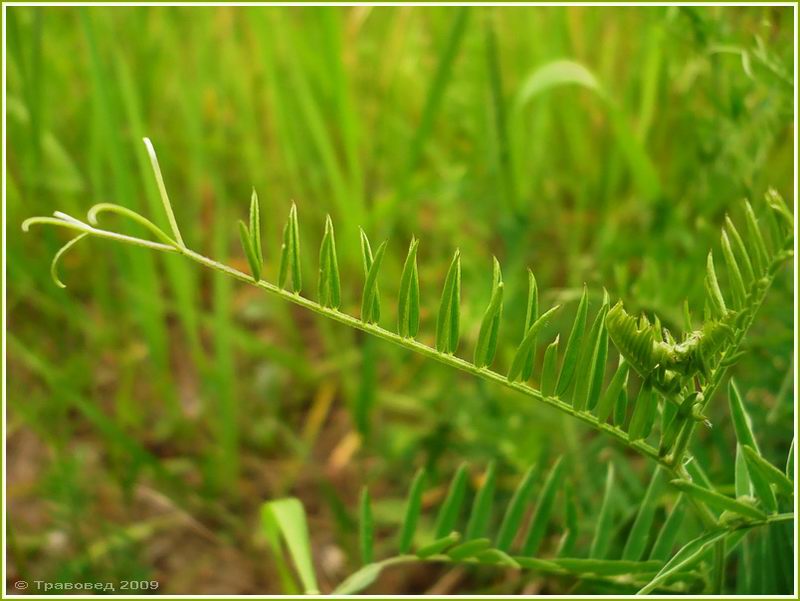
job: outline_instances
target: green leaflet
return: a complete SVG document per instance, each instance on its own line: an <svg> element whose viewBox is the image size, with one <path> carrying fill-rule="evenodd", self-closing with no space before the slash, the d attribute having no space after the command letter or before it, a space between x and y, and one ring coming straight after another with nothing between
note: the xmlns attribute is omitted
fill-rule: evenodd
<svg viewBox="0 0 800 601"><path fill-rule="evenodd" d="M490 539L486 538L476 538L460 544L447 551L447 555L454 561L461 561L470 557L472 557L488 549L491 545Z"/></svg>
<svg viewBox="0 0 800 601"><path fill-rule="evenodd" d="M679 533L686 512L687 502L686 497L681 494L678 497L668 517L664 523L657 537L650 554L649 558L661 561L665 561L671 556L673 547Z"/></svg>
<svg viewBox="0 0 800 601"><path fill-rule="evenodd" d="M772 483L777 487L779 491L788 496L792 495L794 490L793 482L779 469L774 466L765 459L751 446L745 445L742 449L749 473L759 472L763 480Z"/></svg>
<svg viewBox="0 0 800 601"><path fill-rule="evenodd" d="M477 553L475 557L477 558L480 563L492 564L506 566L512 568L519 569L520 565L517 561L502 550L494 548Z"/></svg>
<svg viewBox="0 0 800 601"><path fill-rule="evenodd" d="M405 338L413 338L417 335L419 327L420 309L419 282L417 264L417 251L419 243L417 239L412 238L402 272L400 283L400 288L398 312L398 334Z"/></svg>
<svg viewBox="0 0 800 601"><path fill-rule="evenodd" d="M519 530L527 503L533 490L535 471L533 465L527 472L519 484L513 496L508 505L495 540L495 547L502 551L508 551L510 548Z"/></svg>
<svg viewBox="0 0 800 601"><path fill-rule="evenodd" d="M591 559L575 558L559 558L552 561L557 565L575 574L594 574L604 576L613 576L633 574L654 574L663 564L657 561L638 561Z"/></svg>
<svg viewBox="0 0 800 601"><path fill-rule="evenodd" d="M495 257L493 263L493 269L492 290L490 302L484 314L479 333L474 356L474 364L478 367L485 367L491 364L495 356L500 319L502 314L503 292L503 281L499 263Z"/></svg>
<svg viewBox="0 0 800 601"><path fill-rule="evenodd" d="M446 497L440 509L434 530L434 537L438 539L445 536L454 530L460 513L466 491L467 485L468 471L466 463L462 463L454 475Z"/></svg>
<svg viewBox="0 0 800 601"><path fill-rule="evenodd" d="M707 258L705 286L710 307L714 310L714 316L719 317L724 317L727 311L725 301L720 289L714 265L713 252L709 251Z"/></svg>
<svg viewBox="0 0 800 601"><path fill-rule="evenodd" d="M420 513L421 509L421 502L425 484L425 471L422 467L416 474L413 480L408 493L406 508L400 531L398 542L398 549L401 554L405 554L410 550Z"/></svg>
<svg viewBox="0 0 800 601"><path fill-rule="evenodd" d="M322 306L338 309L341 301L341 286L335 246L335 241L333 225L329 214L326 218L324 233L320 247L319 264L319 281L318 285L319 301Z"/></svg>
<svg viewBox="0 0 800 601"><path fill-rule="evenodd" d="M557 335L554 341L546 348L543 361L541 380L541 389L544 396L552 396L555 389L557 374L558 348L560 335Z"/></svg>
<svg viewBox="0 0 800 601"><path fill-rule="evenodd" d="M629 440L634 441L640 440L646 438L651 432L657 412L658 406L658 398L652 386L647 380L642 385L634 405L633 414L632 414L628 431Z"/></svg>
<svg viewBox="0 0 800 601"><path fill-rule="evenodd" d="M279 287L286 289L287 283L290 276L291 278L291 291L299 293L302 287L301 268L299 254L299 230L296 205L293 203L289 213L289 217L283 231L283 241L281 249L278 282Z"/></svg>
<svg viewBox="0 0 800 601"><path fill-rule="evenodd" d="M538 498L535 513L528 532L522 546L522 554L528 556L535 557L546 532L556 495L561 482L563 467L562 459L560 456L551 469Z"/></svg>
<svg viewBox="0 0 800 601"><path fill-rule="evenodd" d="M436 555L440 554L455 544L460 540L460 534L456 532L450 532L448 535L440 537L427 545L420 548L416 553L417 556L424 559Z"/></svg>
<svg viewBox="0 0 800 601"><path fill-rule="evenodd" d="M379 311L379 305L376 304L375 300L378 296L378 291L377 278L388 242L384 241L379 246L374 256L374 260L370 266L366 278L362 297L361 312L362 321L366 323L377 323L380 316Z"/></svg>
<svg viewBox="0 0 800 601"><path fill-rule="evenodd" d="M359 543L362 563L366 565L372 562L374 558L374 523L372 513L370 496L367 488L363 486L359 501Z"/></svg>
<svg viewBox="0 0 800 601"><path fill-rule="evenodd" d="M474 500L465 533L465 540L475 539L485 535L489 523L495 490L496 484L496 464L492 461L488 466L484 478L483 483L477 493Z"/></svg>
<svg viewBox="0 0 800 601"><path fill-rule="evenodd" d="M373 254L369 240L363 229L360 229L360 243L363 269L365 279L368 278L374 259ZM362 305L362 320L375 323L379 322L381 313L379 288L376 283L374 296L368 317L371 319L365 319L364 307Z"/></svg>
<svg viewBox="0 0 800 601"><path fill-rule="evenodd" d="M532 324L537 320L539 308L538 297L538 286L534 275L532 271L528 268L528 295L526 307L526 319L524 332L528 332ZM522 375L522 380L526 381L530 380L535 362L536 346L535 341L527 354L524 361Z"/></svg>
<svg viewBox="0 0 800 601"><path fill-rule="evenodd" d="M623 560L639 561L642 557L647 545L657 505L661 492L664 473L660 465L654 473L639 507L639 510L625 544L622 555Z"/></svg>
<svg viewBox="0 0 800 601"><path fill-rule="evenodd" d="M629 399L627 390L627 386L623 386L619 393L618 397L616 399L614 407L613 420L614 425L621 428L624 426L627 416Z"/></svg>
<svg viewBox="0 0 800 601"><path fill-rule="evenodd" d="M550 318L561 306L556 305L540 316L530 327L515 354L507 376L509 381L513 382L521 379L526 359L530 350L535 344L538 333L544 325L548 322Z"/></svg>
<svg viewBox="0 0 800 601"><path fill-rule="evenodd" d="M264 503L261 508L261 519L263 531L273 550L277 554L283 552L278 538L282 537L302 582L305 594L319 594L311 553L311 548L304 507L297 498L287 498Z"/></svg>
<svg viewBox="0 0 800 601"><path fill-rule="evenodd" d="M766 519L766 514L754 507L711 490L697 485L686 480L676 479L671 481L671 484L688 495L712 507L721 511L730 511L749 518L757 520L762 520Z"/></svg>
<svg viewBox="0 0 800 601"><path fill-rule="evenodd" d="M754 211L749 201L745 201L744 205L747 243L752 252L751 256L754 264L755 270L759 276L763 274L766 269L770 254L768 252Z"/></svg>
<svg viewBox="0 0 800 601"><path fill-rule="evenodd" d="M249 213L249 232L255 257L259 264L259 266L263 266L263 255L261 237L260 203L254 187L251 194L250 210Z"/></svg>
<svg viewBox="0 0 800 601"><path fill-rule="evenodd" d="M601 559L605 557L609 547L613 533L613 514L612 499L615 477L613 464L609 460L608 464L603 499L597 519L594 534L590 548L589 557L595 559Z"/></svg>
<svg viewBox="0 0 800 601"><path fill-rule="evenodd" d="M261 270L261 265L252 246L252 240L247 227L244 222L240 220L238 223L241 244L246 256L254 281L258 282L260 280Z"/></svg>
<svg viewBox="0 0 800 601"><path fill-rule="evenodd" d="M765 195L765 199L768 205L776 215L782 219L785 227L785 231L792 232L794 228L794 217L792 213L789 209L786 203L779 193L773 188L769 188Z"/></svg>
<svg viewBox="0 0 800 601"><path fill-rule="evenodd" d="M745 304L747 294L741 272L735 257L726 231L723 230L721 237L721 243L723 255L728 273L733 294L734 302L737 309L742 308Z"/></svg>
<svg viewBox="0 0 800 601"><path fill-rule="evenodd" d="M793 439L789 450L786 463L785 474L793 483L794 480L794 456L795 440Z"/></svg>
<svg viewBox="0 0 800 601"><path fill-rule="evenodd" d="M673 574L683 569L690 567L700 560L706 552L718 541L722 539L727 535L727 530L717 530L704 534L688 543L671 558L648 584L638 591L637 595L644 595L650 593Z"/></svg>
<svg viewBox="0 0 800 601"><path fill-rule="evenodd" d="M726 214L725 221L725 226L734 251L738 257L742 270L742 274L746 285L750 286L755 278L755 274L749 254L741 236L730 217Z"/></svg>
<svg viewBox="0 0 800 601"><path fill-rule="evenodd" d="M438 316L437 315L435 346L438 351L449 354L454 354L457 349L460 331L460 296L461 280L460 251L456 250L447 273L441 297Z"/></svg>
<svg viewBox="0 0 800 601"><path fill-rule="evenodd" d="M603 395L594 410L597 417L600 422L605 422L613 410L620 393L627 384L628 372L628 363L624 361L624 357L620 356L620 361L617 369Z"/></svg>
<svg viewBox="0 0 800 601"><path fill-rule="evenodd" d="M66 285L62 282L58 276L58 264L63 255L77 243L88 235L88 233L82 233L65 243L56 253L51 261L50 272L51 277L55 284L60 288L66 288Z"/></svg>
<svg viewBox="0 0 800 601"><path fill-rule="evenodd" d="M560 397L565 393L573 378L580 349L587 317L588 307L588 291L585 285L583 291L579 304L571 332L566 345L561 370L556 388L556 395Z"/></svg>
<svg viewBox="0 0 800 601"><path fill-rule="evenodd" d="M589 399L596 376L594 372L600 372L599 378L602 380L605 368L605 356L601 357L601 341L602 335L605 331L605 320L608 309L607 295L605 295L604 303L596 316L588 335L584 341L577 367L576 383L572 403L574 408L580 411L593 407L594 403L590 404ZM597 364L600 358L604 359L602 365Z"/></svg>
<svg viewBox="0 0 800 601"><path fill-rule="evenodd" d="M742 447L749 446L760 455L760 450L752 432L751 421L746 411L737 387L732 378L729 383L729 408L737 440ZM750 468L750 464L746 461L747 469L753 488L756 494L769 513L777 511L777 502L768 482L760 472Z"/></svg>

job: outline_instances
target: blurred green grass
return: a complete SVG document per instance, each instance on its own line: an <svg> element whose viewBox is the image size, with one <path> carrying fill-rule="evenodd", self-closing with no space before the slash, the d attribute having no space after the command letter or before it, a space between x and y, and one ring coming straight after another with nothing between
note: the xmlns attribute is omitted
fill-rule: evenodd
<svg viewBox="0 0 800 601"><path fill-rule="evenodd" d="M291 200L298 204L305 273L312 274L327 212L337 228L344 311L357 313L361 280L358 226L374 241L391 238L380 280L385 306L393 306L408 238L418 236L423 331L431 335L440 286L455 246L462 250L465 347L473 343L490 288L492 254L502 261L508 303L497 356L507 363L520 336L506 325L524 321L527 265L533 268L546 299L575 302L585 281L596 305L604 287L635 309L658 313L665 325L680 326L683 299L700 307L704 259L728 210L742 197L759 199L769 185L793 199L792 14L790 7L521 8L365 7L348 8L8 8L7 187L10 578L81 581L139 576L160 579L163 593L278 593L263 543L252 535L258 503L290 492L305 499L329 582L335 582L355 560L352 515L361 482L390 497L401 493L419 463L446 475L461 458L477 464L496 457L510 472L562 452L583 452L572 477L589 479L584 504L603 486L589 463L607 444L540 407L510 410L506 393L294 309L171 257L90 241L66 256L63 291L49 281L48 261L63 240L58 231L24 236L18 226L25 217L64 209L81 216L93 202L116 201L166 225L140 137L153 139L186 244L220 260L245 266L237 244L236 219L245 216L252 185L262 198L268 279L274 279L280 231ZM747 383L775 456L791 437L792 280L784 273L770 297L737 378ZM697 450L721 480L733 481L728 429L714 428ZM411 592L419 582L396 580L386 592Z"/></svg>

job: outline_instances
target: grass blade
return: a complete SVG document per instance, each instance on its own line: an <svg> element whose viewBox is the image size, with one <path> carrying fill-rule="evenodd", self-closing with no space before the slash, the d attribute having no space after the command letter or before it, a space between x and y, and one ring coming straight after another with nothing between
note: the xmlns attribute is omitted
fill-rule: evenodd
<svg viewBox="0 0 800 601"><path fill-rule="evenodd" d="M533 465L526 473L521 481L508 505L495 540L495 546L498 550L505 551L509 550L519 530L524 515L525 509L533 490L535 471Z"/></svg>
<svg viewBox="0 0 800 601"><path fill-rule="evenodd" d="M379 304L377 306L375 300L378 296L378 289L377 278L383 259L387 245L386 240L379 245L367 274L362 297L361 312L362 321L366 323L377 323L380 316Z"/></svg>
<svg viewBox="0 0 800 601"><path fill-rule="evenodd" d="M609 461L608 465L603 498L589 553L589 557L595 559L600 559L604 558L608 550L613 532L613 515L612 498L614 487L615 476L613 463Z"/></svg>
<svg viewBox="0 0 800 601"><path fill-rule="evenodd" d="M588 305L588 293L587 288L585 284L571 332L567 342L558 381L556 388L556 395L560 397L564 394L572 381L576 366L580 349L587 317Z"/></svg>
<svg viewBox="0 0 800 601"><path fill-rule="evenodd" d="M275 553L282 553L278 537L282 537L292 559L301 581L306 594L319 594L311 553L311 549L304 506L297 498L287 498L269 502L263 504L261 510L262 528Z"/></svg>
<svg viewBox="0 0 800 601"><path fill-rule="evenodd" d="M590 408L589 399L594 384L595 372L598 368L597 362L601 353L601 342L602 334L605 330L605 318L608 311L607 294L603 304L597 314L588 335L585 339L578 363L576 381L572 404L575 409L581 411ZM605 357L603 363L599 369L605 370Z"/></svg>
<svg viewBox="0 0 800 601"><path fill-rule="evenodd" d="M742 447L748 470L751 475L754 471L759 472L764 481L770 482L776 486L780 492L788 496L793 494L794 488L793 484L780 469L774 466L765 459L756 451L750 446L746 445Z"/></svg>
<svg viewBox="0 0 800 601"><path fill-rule="evenodd" d="M421 510L422 495L425 487L425 471L422 467L416 474L413 480L409 490L406 507L399 535L398 549L400 554L406 554L410 550Z"/></svg>
<svg viewBox="0 0 800 601"><path fill-rule="evenodd" d="M667 519L664 523L654 544L649 557L652 560L666 561L672 554L672 548L679 533L686 511L687 503L685 495L679 495Z"/></svg>
<svg viewBox="0 0 800 601"><path fill-rule="evenodd" d="M482 484L475 497L465 532L465 540L476 539L483 536L486 532L490 519L496 484L496 464L492 462L488 465Z"/></svg>
<svg viewBox="0 0 800 601"><path fill-rule="evenodd" d="M447 496L444 501L438 514L434 531L434 535L437 539L445 536L453 531L457 522L466 491L468 474L467 465L463 462L459 467L451 482Z"/></svg>
<svg viewBox="0 0 800 601"><path fill-rule="evenodd" d="M561 482L563 468L562 457L559 457L551 469L538 498L535 513L522 547L522 554L528 556L535 557L545 533L549 522L557 492Z"/></svg>
<svg viewBox="0 0 800 601"><path fill-rule="evenodd" d="M639 510L625 544L622 555L622 560L638 561L642 558L648 542L650 530L654 519L658 499L660 495L663 481L663 470L659 466L654 473L640 505Z"/></svg>
<svg viewBox="0 0 800 601"><path fill-rule="evenodd" d="M363 229L360 229L360 241L362 262L364 273L364 277L368 278L374 259L369 239ZM377 323L380 319L381 312L379 288L376 282L374 298L369 316L371 322ZM365 314L362 311L362 316Z"/></svg>
<svg viewBox="0 0 800 601"><path fill-rule="evenodd" d="M460 294L461 280L460 251L456 250L448 271L442 293L436 327L436 349L441 352L454 355L457 349L460 331Z"/></svg>
<svg viewBox="0 0 800 601"><path fill-rule="evenodd" d="M637 595L644 595L650 593L673 574L681 570L689 568L699 561L712 546L727 535L727 530L716 530L705 534L689 542L670 559L658 573L648 584L638 591Z"/></svg>
<svg viewBox="0 0 800 601"><path fill-rule="evenodd" d="M676 479L671 481L671 484L688 495L712 507L721 511L730 511L749 518L757 520L762 520L766 519L766 514L752 506L695 484L686 480Z"/></svg>
<svg viewBox="0 0 800 601"><path fill-rule="evenodd" d="M338 309L341 301L341 288L333 225L329 214L325 222L325 228L320 249L319 263L320 267L318 290L320 304L326 307Z"/></svg>
<svg viewBox="0 0 800 601"><path fill-rule="evenodd" d="M538 317L538 286L533 272L529 269L528 272L528 280L529 280L526 316L524 333L527 333ZM528 381L531 376L535 362L536 346L535 339L532 347L527 353L523 364L522 381Z"/></svg>
<svg viewBox="0 0 800 601"><path fill-rule="evenodd" d="M530 350L535 343L538 333L544 325L548 322L550 318L561 306L557 305L550 309L541 316L532 324L516 352L507 376L509 381L513 382L521 379L526 359Z"/></svg>
<svg viewBox="0 0 800 601"><path fill-rule="evenodd" d="M543 361L541 380L541 387L543 395L548 396L552 396L555 390L558 364L558 348L560 335L557 335L554 341L546 348Z"/></svg>
<svg viewBox="0 0 800 601"><path fill-rule="evenodd" d="M252 239L244 222L239 220L238 224L241 244L246 256L254 281L259 282L261 273L260 274L261 265L257 258L252 245Z"/></svg>
<svg viewBox="0 0 800 601"><path fill-rule="evenodd" d="M417 265L417 252L419 240L412 238L402 272L400 283L400 288L398 312L398 332L400 336L407 338L413 338L417 335L419 327L420 305L418 272Z"/></svg>
<svg viewBox="0 0 800 601"><path fill-rule="evenodd" d="M374 556L374 522L372 513L370 496L367 488L363 486L359 502L359 539L362 564L367 564L372 563Z"/></svg>
<svg viewBox="0 0 800 601"><path fill-rule="evenodd" d="M750 447L760 455L760 450L752 431L750 418L746 411L737 387L732 378L729 383L729 408L737 440L742 447ZM751 469L750 463L746 461L747 469L754 490L768 512L773 512L777 510L777 502L767 480L763 476L760 471Z"/></svg>
<svg viewBox="0 0 800 601"><path fill-rule="evenodd" d="M491 364L496 352L498 331L502 313L503 291L503 285L499 262L495 257L493 265L493 277L492 290L490 302L484 314L480 329L474 356L474 364L478 367L485 367Z"/></svg>

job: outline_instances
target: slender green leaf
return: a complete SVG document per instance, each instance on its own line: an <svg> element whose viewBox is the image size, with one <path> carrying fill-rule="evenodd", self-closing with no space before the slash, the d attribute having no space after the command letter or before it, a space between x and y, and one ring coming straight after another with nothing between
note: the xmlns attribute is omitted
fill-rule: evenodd
<svg viewBox="0 0 800 601"><path fill-rule="evenodd" d="M320 248L319 265L319 282L318 286L319 296L319 301L322 306L338 309L341 302L341 288L333 225L329 214L325 222L325 229Z"/></svg>
<svg viewBox="0 0 800 601"><path fill-rule="evenodd" d="M552 396L555 390L557 374L558 348L560 335L557 335L554 341L546 348L543 361L541 380L541 389L544 396Z"/></svg>
<svg viewBox="0 0 800 601"><path fill-rule="evenodd" d="M371 506L370 496L367 488L363 486L359 502L359 539L362 564L368 564L372 562L374 558L374 524Z"/></svg>
<svg viewBox="0 0 800 601"><path fill-rule="evenodd" d="M291 290L296 293L300 292L302 288L302 281L299 251L299 230L296 205L292 203L289 214L288 220L284 228L283 235L283 243L281 249L278 283L280 287L285 289L289 278L291 278Z"/></svg>
<svg viewBox="0 0 800 601"><path fill-rule="evenodd" d="M678 536L686 512L687 502L685 496L681 494L678 497L668 517L664 523L657 537L650 554L649 558L662 561L666 561L672 554L672 549Z"/></svg>
<svg viewBox="0 0 800 601"><path fill-rule="evenodd" d="M627 389L627 384L622 387L616 400L614 406L613 423L618 427L622 428L624 425L627 417L629 400ZM627 383L627 376L626 381Z"/></svg>
<svg viewBox="0 0 800 601"><path fill-rule="evenodd" d="M575 574L595 574L599 576L612 576L648 574L656 573L662 566L662 562L656 561L639 561L617 560L589 559L577 558L559 558L552 561L553 563Z"/></svg>
<svg viewBox="0 0 800 601"><path fill-rule="evenodd" d="M365 279L368 278L374 259L373 254L369 240L363 229L360 229L360 242L363 270ZM381 312L379 287L376 282L375 287L375 291L369 315L369 319L366 318L362 308L362 320L377 323L380 319Z"/></svg>
<svg viewBox="0 0 800 601"><path fill-rule="evenodd" d="M605 319L608 309L608 303L604 302L596 317L590 330L583 343L577 368L576 383L572 403L575 409L581 411L594 406L589 404L589 396L592 392L592 388L596 370L605 370L605 356L601 366L596 365L601 353L601 341L602 335L605 330Z"/></svg>
<svg viewBox="0 0 800 601"><path fill-rule="evenodd" d="M446 497L440 509L434 530L434 537L438 539L445 536L454 530L460 513L467 487L468 471L466 463L461 463L452 480Z"/></svg>
<svg viewBox="0 0 800 601"><path fill-rule="evenodd" d="M637 592L638 596L648 594L664 582L671 576L681 570L687 569L699 562L708 550L716 543L727 535L727 530L715 530L702 535L689 542L670 559L650 582Z"/></svg>
<svg viewBox="0 0 800 601"><path fill-rule="evenodd" d="M744 205L747 242L748 246L751 250L751 255L755 269L759 277L763 275L769 261L769 254L754 211L750 203L745 200Z"/></svg>
<svg viewBox="0 0 800 601"><path fill-rule="evenodd" d="M440 537L419 549L416 553L417 556L424 559L436 555L440 554L455 544L460 540L460 534L456 532L450 532L448 535Z"/></svg>
<svg viewBox="0 0 800 601"><path fill-rule="evenodd" d="M384 568L390 560L367 564L360 569L349 576L333 590L332 594L337 595L353 595L365 589L375 582Z"/></svg>
<svg viewBox="0 0 800 601"><path fill-rule="evenodd" d="M247 227L243 221L239 220L238 225L239 227L240 241L252 273L253 280L257 282L260 280L260 273L261 265L258 260L252 245L252 240L248 231Z"/></svg>
<svg viewBox="0 0 800 601"><path fill-rule="evenodd" d="M375 314L376 305L375 300L378 294L378 288L377 279L387 245L387 241L383 241L378 247L366 278L362 297L361 312L362 321L369 323L376 323L380 316Z"/></svg>
<svg viewBox="0 0 800 601"><path fill-rule="evenodd" d="M741 444L737 443L736 447L735 464L735 480L734 485L736 497L748 496L753 496L753 489L746 462Z"/></svg>
<svg viewBox="0 0 800 601"><path fill-rule="evenodd" d="M561 306L556 305L540 316L530 327L515 354L507 376L509 380L513 382L521 379L526 359L529 351L535 343L538 334L542 327L548 322L550 318Z"/></svg>
<svg viewBox="0 0 800 601"><path fill-rule="evenodd" d="M533 491L535 471L533 465L527 472L519 484L513 496L508 505L495 540L495 544L496 548L502 551L508 551L519 531L527 503Z"/></svg>
<svg viewBox="0 0 800 601"><path fill-rule="evenodd" d="M628 433L629 439L633 441L644 439L650 434L658 408L658 398L652 386L649 381L645 381L642 385L636 400L630 422Z"/></svg>
<svg viewBox="0 0 800 601"><path fill-rule="evenodd" d="M595 414L600 422L605 422L613 410L621 391L627 385L628 371L628 365L621 355L619 365L603 395L594 410Z"/></svg>
<svg viewBox="0 0 800 601"><path fill-rule="evenodd" d="M614 490L614 465L609 460L607 468L607 472L603 499L597 519L594 534L589 553L589 557L595 559L601 559L605 557L609 547L613 533L613 513L612 498Z"/></svg>
<svg viewBox="0 0 800 601"><path fill-rule="evenodd" d="M742 401L741 396L733 379L729 383L729 406L732 420L737 440L742 447L749 446L760 455L760 450L752 432L751 421ZM759 471L751 469L749 462L746 462L751 482L756 494L769 513L777 510L777 502L769 483Z"/></svg>
<svg viewBox="0 0 800 601"><path fill-rule="evenodd" d="M749 254L741 236L730 217L726 215L725 220L725 227L734 250L738 257L745 283L749 286L755 278L755 274Z"/></svg>
<svg viewBox="0 0 800 601"><path fill-rule="evenodd" d="M794 465L795 443L795 439L793 438L787 457L785 472L785 474L793 483L794 479Z"/></svg>
<svg viewBox="0 0 800 601"><path fill-rule="evenodd" d="M574 375L586 323L588 308L588 290L584 284L583 292L578 307L575 320L569 337L567 342L557 385L556 386L556 395L560 397L564 394L571 383Z"/></svg>
<svg viewBox="0 0 800 601"><path fill-rule="evenodd" d="M460 251L456 250L448 271L442 293L436 327L436 349L441 352L454 355L457 349L460 332L460 298L461 278Z"/></svg>
<svg viewBox="0 0 800 601"><path fill-rule="evenodd" d="M727 311L725 301L719 286L713 259L713 252L710 251L707 258L705 286L709 303L714 310L714 315L721 317L725 315Z"/></svg>
<svg viewBox="0 0 800 601"><path fill-rule="evenodd" d="M477 367L485 367L491 364L495 356L500 319L502 314L503 292L503 285L499 262L495 258L493 264L493 278L491 298L483 317L475 350L474 363Z"/></svg>
<svg viewBox="0 0 800 601"><path fill-rule="evenodd" d="M742 276L741 271L735 257L726 231L722 230L721 241L723 255L728 273L733 294L735 306L739 308L744 306L747 294Z"/></svg>
<svg viewBox="0 0 800 601"><path fill-rule="evenodd" d="M413 480L409 490L405 512L401 527L399 536L398 549L401 554L405 554L410 550L420 513L421 509L422 496L425 485L425 471L422 467L416 474Z"/></svg>
<svg viewBox="0 0 800 601"><path fill-rule="evenodd" d="M537 320L539 315L538 288L536 280L532 271L528 268L528 296L526 306L526 316L524 333L527 333L532 325ZM530 380L535 362L536 350L536 345L535 341L527 353L523 363L522 380L526 381Z"/></svg>
<svg viewBox="0 0 800 601"><path fill-rule="evenodd" d="M575 545L578 538L578 515L577 506L574 493L572 487L568 484L564 486L564 523L565 529L560 540L556 554L558 557L569 557L574 554Z"/></svg>
<svg viewBox="0 0 800 601"><path fill-rule="evenodd" d="M766 519L766 515L758 509L750 505L697 485L686 480L675 479L671 481L671 484L688 495L721 511L730 511L757 520L762 520Z"/></svg>
<svg viewBox="0 0 800 601"><path fill-rule="evenodd" d="M493 548L477 553L475 557L481 563L505 566L517 569L521 566L516 560L500 549Z"/></svg>
<svg viewBox="0 0 800 601"><path fill-rule="evenodd" d="M794 488L793 484L780 469L774 466L765 459L756 451L750 446L746 445L742 447L745 459L747 463L749 473L756 471L760 473L764 480L776 485L779 491L786 495L793 495Z"/></svg>
<svg viewBox="0 0 800 601"><path fill-rule="evenodd" d="M398 333L405 338L413 338L418 334L420 310L419 283L417 265L417 251L419 243L417 239L412 238L402 272L400 283L400 289L398 313Z"/></svg>
<svg viewBox="0 0 800 601"><path fill-rule="evenodd" d="M622 554L622 560L639 561L643 556L650 538L650 532L656 511L658 500L662 492L663 474L662 468L658 467L654 472L644 496L641 502L633 525L626 541Z"/></svg>
<svg viewBox="0 0 800 601"><path fill-rule="evenodd" d="M263 266L263 256L261 236L260 203L255 188L252 189L249 216L249 231L255 256L260 266Z"/></svg>
<svg viewBox="0 0 800 601"><path fill-rule="evenodd" d="M447 551L447 555L454 561L460 561L474 556L489 548L492 545L490 539L486 538L476 538L460 544Z"/></svg>
<svg viewBox="0 0 800 601"><path fill-rule="evenodd" d="M319 594L311 553L311 549L304 507L297 498L286 498L264 503L261 508L262 528L275 553L280 553L279 536L282 537L298 573L306 594Z"/></svg>
<svg viewBox="0 0 800 601"><path fill-rule="evenodd" d="M465 532L465 540L469 540L481 537L485 535L490 519L496 484L496 466L494 462L490 462L483 479L483 483L479 489L474 499L470 515Z"/></svg>
<svg viewBox="0 0 800 601"><path fill-rule="evenodd" d="M550 519L556 495L561 482L563 467L562 459L560 456L551 469L537 500L535 513L529 529L522 546L522 554L528 556L536 556Z"/></svg>
<svg viewBox="0 0 800 601"><path fill-rule="evenodd" d="M164 209L166 214L175 240L181 247L185 247L181 234L176 221L166 189L155 150L149 138L145 137L143 139L151 164L154 173Z"/></svg>

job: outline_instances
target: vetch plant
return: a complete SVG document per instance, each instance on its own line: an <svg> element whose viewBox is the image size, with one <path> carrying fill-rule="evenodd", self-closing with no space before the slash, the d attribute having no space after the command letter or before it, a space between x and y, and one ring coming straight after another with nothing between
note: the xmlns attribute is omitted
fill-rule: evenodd
<svg viewBox="0 0 800 601"><path fill-rule="evenodd" d="M54 255L50 272L59 287L58 264L65 253L88 235L181 256L350 327L358 329L549 406L584 423L654 463L654 472L625 540L621 559L605 557L614 533L623 527L613 519L615 470L609 464L604 495L586 557L579 557L577 507L565 477L566 461L558 459L543 480L533 467L521 480L495 529L492 522L497 476L493 463L486 470L473 496L468 465L459 467L430 527L422 519L425 472L419 472L411 484L394 554L376 561L374 523L369 492L363 491L359 505L362 567L333 591L342 594L359 592L376 580L385 567L413 562L440 562L502 566L509 569L538 571L579 581L599 583L615 592L670 593L721 592L731 550L747 544L749 532L783 526L793 521L793 447L785 470L772 465L762 456L737 386L729 379L728 400L736 438L735 496L715 489L688 449L697 426L708 421L705 411L725 382L728 370L743 356L746 335L779 270L793 255L794 217L774 190L766 194L766 213L759 218L749 202L743 202L743 229L727 217L721 236L721 271L711 251L707 258L702 326L695 327L686 306L684 332L674 333L662 327L657 317L633 316L605 293L600 309L590 316L588 291L585 286L561 354L560 334L548 342L537 374L537 348L545 326L560 307L540 308L537 280L529 270L526 320L507 373L492 370L503 312L504 286L499 261L493 260L490 298L482 319L471 362L457 355L461 340L461 254L455 251L442 287L433 347L420 342L420 293L417 258L420 240L411 239L400 280L396 331L381 327L380 271L389 243L383 240L374 250L364 230L360 234L364 279L359 316L344 314L333 221L327 217L319 254L318 301L303 296L297 207L292 205L283 233L276 284L266 281L258 195L252 192L248 222L239 221L240 240L251 273L243 272L189 249L180 234L152 143L145 141L171 232L166 233L144 216L119 205L105 203L92 206L85 222L58 211L51 217L31 217L21 225L26 232L32 225L55 225L78 233ZM298 500L282 499L264 504L264 532L278 557L283 554L282 537L307 593L317 590L304 511ZM552 518L557 497L562 499L565 516L561 541L554 558L538 557ZM103 213L114 213L143 227L154 239L134 237L97 226ZM662 529L653 533L655 505L666 488L678 497ZM689 510L703 527L699 536L689 541L676 541L678 527ZM531 520L525 520L537 482L544 480ZM610 341L618 352L618 362L609 359ZM609 362L616 367L606 383ZM469 496L474 497L464 520Z"/></svg>

